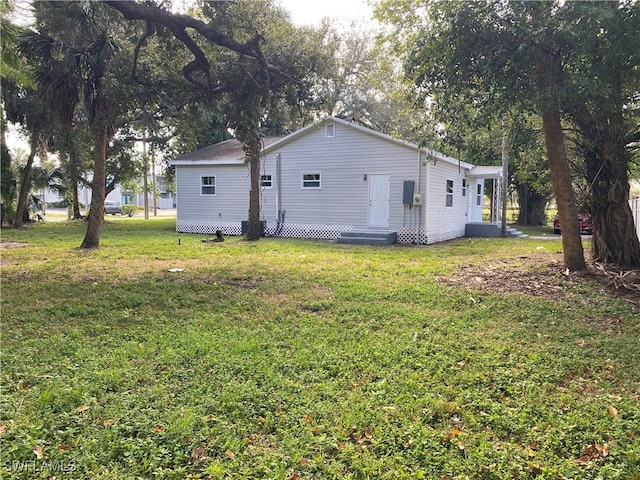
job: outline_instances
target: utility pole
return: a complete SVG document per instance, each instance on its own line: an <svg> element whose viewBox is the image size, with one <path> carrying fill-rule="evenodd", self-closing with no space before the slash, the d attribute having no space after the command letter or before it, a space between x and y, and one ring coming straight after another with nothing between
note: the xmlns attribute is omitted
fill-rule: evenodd
<svg viewBox="0 0 640 480"><path fill-rule="evenodd" d="M153 216L157 216L157 188L156 184L155 165L155 157L154 152L152 146L150 151L152 170L152 194Z"/></svg>
<svg viewBox="0 0 640 480"><path fill-rule="evenodd" d="M146 134L146 130L143 142L143 160L144 164L143 173L143 194L144 216L145 220L149 219L148 191L148 160L147 155Z"/></svg>
<svg viewBox="0 0 640 480"><path fill-rule="evenodd" d="M507 205L508 171L508 142L506 128L506 122L503 116L502 125L502 180L501 185L502 189L501 194L501 211L502 215L501 222L501 237L506 239L507 233L506 227L507 217Z"/></svg>

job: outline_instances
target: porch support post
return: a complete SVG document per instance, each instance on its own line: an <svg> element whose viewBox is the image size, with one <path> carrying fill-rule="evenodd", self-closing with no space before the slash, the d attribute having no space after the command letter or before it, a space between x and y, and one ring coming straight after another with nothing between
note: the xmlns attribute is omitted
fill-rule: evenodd
<svg viewBox="0 0 640 480"><path fill-rule="evenodd" d="M505 122L503 118L502 127L503 127L502 144L502 175L501 184L502 188L500 197L501 225L501 237L506 239L507 233L506 229L507 215L507 190L508 168L508 142L505 130Z"/></svg>

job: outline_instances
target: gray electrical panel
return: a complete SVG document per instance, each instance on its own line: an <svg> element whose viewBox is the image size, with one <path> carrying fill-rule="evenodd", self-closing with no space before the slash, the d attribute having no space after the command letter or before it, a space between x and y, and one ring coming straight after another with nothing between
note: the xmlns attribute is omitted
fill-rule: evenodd
<svg viewBox="0 0 640 480"><path fill-rule="evenodd" d="M412 205L414 202L414 195L415 181L411 180L405 180L403 186L403 204L408 205Z"/></svg>

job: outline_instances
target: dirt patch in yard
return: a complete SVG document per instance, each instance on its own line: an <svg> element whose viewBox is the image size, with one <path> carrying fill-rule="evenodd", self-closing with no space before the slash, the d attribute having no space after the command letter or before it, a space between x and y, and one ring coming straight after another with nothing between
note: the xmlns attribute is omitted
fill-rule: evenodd
<svg viewBox="0 0 640 480"><path fill-rule="evenodd" d="M506 259L502 258L480 264L462 266L455 272L439 280L448 285L475 291L481 291L491 293L518 293L555 300L562 300L570 283L590 282L597 293L604 293L627 301L640 307L640 270L623 270L612 266L599 264L588 259L588 271L578 273L567 272L563 267L563 257L561 253L551 255L545 254Z"/></svg>
<svg viewBox="0 0 640 480"><path fill-rule="evenodd" d="M28 245L27 243L13 242L0 242L0 247L1 249L16 248L24 247Z"/></svg>

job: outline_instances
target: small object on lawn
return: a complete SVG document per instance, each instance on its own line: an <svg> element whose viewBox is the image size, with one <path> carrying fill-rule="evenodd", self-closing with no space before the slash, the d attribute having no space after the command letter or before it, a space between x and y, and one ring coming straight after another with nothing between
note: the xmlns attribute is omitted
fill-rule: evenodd
<svg viewBox="0 0 640 480"><path fill-rule="evenodd" d="M216 237L214 238L205 239L201 240L201 243L212 243L223 242L224 238L221 230L217 230L216 233Z"/></svg>
<svg viewBox="0 0 640 480"><path fill-rule="evenodd" d="M181 245L181 240L182 239L178 238L178 245Z"/></svg>
<svg viewBox="0 0 640 480"><path fill-rule="evenodd" d="M185 270L182 268L172 268L168 270L168 272L173 273L179 272L183 272Z"/></svg>

